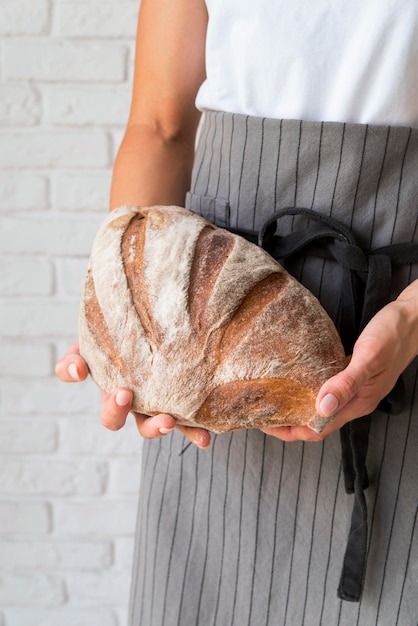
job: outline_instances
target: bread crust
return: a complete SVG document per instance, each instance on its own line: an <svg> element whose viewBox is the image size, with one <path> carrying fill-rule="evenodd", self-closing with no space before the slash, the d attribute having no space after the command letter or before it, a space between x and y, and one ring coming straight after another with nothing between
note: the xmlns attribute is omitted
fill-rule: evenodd
<svg viewBox="0 0 418 626"><path fill-rule="evenodd" d="M211 224L202 217L182 207L147 207L120 207L109 215L96 237L85 282L80 311L80 351L99 387L109 393L119 386L127 386L133 390L133 410L148 415L170 413L182 424L203 427L216 433L246 428L303 425L319 432L329 423L315 413L315 398L322 384L346 365L345 353L334 325L316 298L265 251L238 236Z"/></svg>

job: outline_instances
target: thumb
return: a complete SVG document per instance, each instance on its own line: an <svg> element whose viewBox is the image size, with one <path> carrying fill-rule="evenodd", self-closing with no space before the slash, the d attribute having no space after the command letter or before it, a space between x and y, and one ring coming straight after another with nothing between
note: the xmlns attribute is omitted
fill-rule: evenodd
<svg viewBox="0 0 418 626"><path fill-rule="evenodd" d="M324 383L318 394L316 402L316 409L323 417L331 417L335 415L351 401L352 401L369 378L369 374L363 363L359 363L355 360L351 360L347 367Z"/></svg>

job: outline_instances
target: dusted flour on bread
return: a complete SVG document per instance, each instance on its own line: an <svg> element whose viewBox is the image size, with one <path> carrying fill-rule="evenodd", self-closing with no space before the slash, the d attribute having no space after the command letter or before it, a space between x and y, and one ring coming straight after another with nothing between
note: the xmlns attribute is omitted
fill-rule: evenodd
<svg viewBox="0 0 418 626"><path fill-rule="evenodd" d="M151 416L162 412L174 415L180 423L204 427L215 432L262 426L305 425L320 431L327 423L315 414L315 398L322 384L345 366L345 355L336 329L316 298L293 278L262 249L240 237L211 224L201 217L181 207L158 207L146 208L120 207L107 217L95 240L85 283L80 314L80 350L96 383L108 393L118 386L128 386L134 393L134 410Z"/></svg>

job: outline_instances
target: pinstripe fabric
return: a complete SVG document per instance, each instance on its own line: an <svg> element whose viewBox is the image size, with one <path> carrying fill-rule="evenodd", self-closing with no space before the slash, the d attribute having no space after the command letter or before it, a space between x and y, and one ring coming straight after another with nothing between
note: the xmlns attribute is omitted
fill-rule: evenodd
<svg viewBox="0 0 418 626"><path fill-rule="evenodd" d="M209 450L190 448L180 456L185 441L180 434L146 442L131 597L130 626L396 626L416 626L418 621L418 466L417 369L414 363L406 372L408 408L396 418L382 414L373 417L367 463L371 485L366 493L370 518L368 563L363 597L359 604L339 601L336 594L351 516L352 497L344 492L339 436L333 434L320 444L295 443L284 444L255 430L215 436ZM339 219L354 230L359 242L365 248L418 240L418 129L291 121L273 121L221 113L208 113L205 120L196 157L189 206L220 225L256 229L278 208L295 205L307 207ZM311 258L292 263L290 269L319 297L333 318L338 320L337 292L341 278L340 270L329 261ZM418 267L404 267L394 271L392 290L393 296L418 275ZM284 220L280 227L286 233L301 225L299 216Z"/></svg>

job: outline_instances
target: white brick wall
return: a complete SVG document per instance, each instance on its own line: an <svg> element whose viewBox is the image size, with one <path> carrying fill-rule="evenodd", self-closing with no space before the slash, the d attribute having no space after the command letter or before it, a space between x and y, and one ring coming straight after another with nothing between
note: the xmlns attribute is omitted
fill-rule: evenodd
<svg viewBox="0 0 418 626"><path fill-rule="evenodd" d="M0 0L0 626L126 626L127 606L142 445L131 420L118 434L104 429L99 422L99 394L91 382L75 385L62 384L53 376L54 361L76 337L79 298L92 240L107 210L111 168L129 108L135 28L139 0Z"/></svg>

